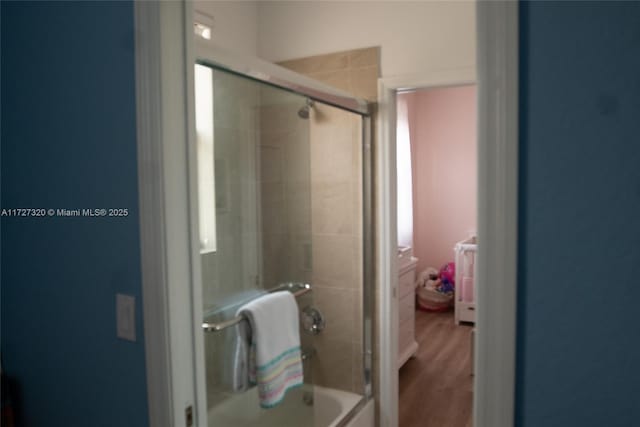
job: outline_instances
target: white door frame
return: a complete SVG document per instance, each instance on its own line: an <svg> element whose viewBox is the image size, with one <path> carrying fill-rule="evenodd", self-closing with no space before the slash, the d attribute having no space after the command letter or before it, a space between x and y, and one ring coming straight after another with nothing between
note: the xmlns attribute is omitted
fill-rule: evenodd
<svg viewBox="0 0 640 427"><path fill-rule="evenodd" d="M477 289L478 306L475 356L474 399L474 426L479 427L513 427L514 418L517 238L518 126L518 15L517 2L477 2L477 78L475 69L455 69L379 80L379 110L378 123L379 147L377 151L377 201L379 249L378 257L380 337L379 342L380 368L380 426L385 427L398 427L398 379L397 362L398 334L396 188L396 157L395 150L396 94L397 90L478 83L478 235L479 245Z"/></svg>
<svg viewBox="0 0 640 427"><path fill-rule="evenodd" d="M134 6L135 26L136 91L138 158L138 179L144 331L149 425L155 427L186 427L186 409L191 406L196 426L205 427L206 415L198 412L207 408L201 402L204 377L195 376L196 357L201 351L202 340L197 338L199 322L194 322L195 312L193 302L197 288L192 277L193 265L199 262L197 237L192 226L194 211L191 207L197 202L189 192L189 184L196 170L188 165L193 161L187 148L193 145L193 38L193 20L190 3L185 1L167 2L135 1Z"/></svg>

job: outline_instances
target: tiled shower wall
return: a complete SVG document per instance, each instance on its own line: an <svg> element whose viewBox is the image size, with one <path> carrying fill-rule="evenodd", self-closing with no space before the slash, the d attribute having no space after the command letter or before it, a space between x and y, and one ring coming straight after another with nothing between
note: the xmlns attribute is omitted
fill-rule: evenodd
<svg viewBox="0 0 640 427"><path fill-rule="evenodd" d="M362 125L359 116L328 106L317 104L311 117L311 146L313 279L315 304L325 315L327 326L324 332L316 337L315 344L318 353L313 362L314 383L329 387L363 393L362 320L362 201ZM380 48L374 47L286 61L278 64L372 102L377 100L377 82L380 72Z"/></svg>
<svg viewBox="0 0 640 427"><path fill-rule="evenodd" d="M380 76L380 47L372 47L290 60L277 63L282 66L347 92L371 102L377 102L377 80Z"/></svg>
<svg viewBox="0 0 640 427"><path fill-rule="evenodd" d="M362 193L362 145L361 120L359 116L330 106L316 104L311 117L311 175L312 179L311 196L313 260L312 282L314 286L314 301L317 308L325 315L326 329L314 339L317 357L313 360L313 383L363 394L362 377L362 209L361 201Z"/></svg>
<svg viewBox="0 0 640 427"><path fill-rule="evenodd" d="M323 386L362 393L362 323L361 292L362 272L361 139L361 120L359 116L333 107L316 103L308 120L301 119L296 112L305 104L302 98L293 103L272 103L263 98L260 116L260 163L263 263L264 286L268 288L286 281L310 282L313 286L313 293L298 300L301 310L310 305L318 309L325 315L326 329L316 337L302 332L302 351L316 350L316 355L311 360L311 370L305 362L305 380Z"/></svg>
<svg viewBox="0 0 640 427"><path fill-rule="evenodd" d="M203 257L203 280L219 287L204 287L205 311L232 290L227 285L243 283L252 289L256 282L250 277L231 279L223 272L230 267L229 274L247 270L260 276L259 283L267 289L283 281L311 282L315 291L299 300L300 308L311 304L323 312L327 321L325 332L315 337L302 333L303 348L315 347L317 354L312 360L312 371L304 375L315 384L359 393L363 392L362 361L362 124L359 116L317 102L308 121L299 118L296 111L304 105L304 98L262 87L257 90L255 82L237 80L231 76L222 76L216 96L216 104L234 108L216 111L216 146L223 144L217 154L229 159L227 166L216 164L216 178L229 183L228 193L222 194L217 201L219 239L232 230L248 237L246 241L262 247L250 247L242 242L226 242L228 257L221 253ZM378 47L287 62L283 65L369 100L376 100L379 54ZM208 379L221 378L221 365L216 351L224 337L206 338ZM259 218L251 217L250 194L257 194ZM235 199L233 185L243 185L247 200ZM224 394L214 392L209 395L210 404L224 398ZM252 176L235 176L236 171L254 171ZM210 392L221 388L210 382ZM239 260L250 268L239 265L231 266ZM255 220L257 229L262 230L256 240ZM239 246L247 246L249 253L243 251ZM256 261L261 267L254 273Z"/></svg>

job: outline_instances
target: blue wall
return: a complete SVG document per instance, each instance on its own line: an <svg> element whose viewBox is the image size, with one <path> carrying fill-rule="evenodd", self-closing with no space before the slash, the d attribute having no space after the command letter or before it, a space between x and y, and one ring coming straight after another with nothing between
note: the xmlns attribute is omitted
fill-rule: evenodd
<svg viewBox="0 0 640 427"><path fill-rule="evenodd" d="M104 3L3 2L1 8L1 95L2 115L1 208L129 208L128 218L1 218L2 361L4 370L20 384L22 426L144 426L148 425L142 316L137 187L133 3L128 1ZM115 298L117 291L137 296L137 343L116 339Z"/></svg>
<svg viewBox="0 0 640 427"><path fill-rule="evenodd" d="M615 3L535 2L521 4L521 93L520 216L517 395L516 425L529 427L630 426L640 423L640 252L640 2Z"/></svg>

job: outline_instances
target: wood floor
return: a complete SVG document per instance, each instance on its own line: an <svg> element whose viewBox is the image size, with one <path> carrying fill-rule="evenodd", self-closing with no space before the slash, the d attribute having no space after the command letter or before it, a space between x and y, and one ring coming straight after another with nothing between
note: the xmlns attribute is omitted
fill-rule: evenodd
<svg viewBox="0 0 640 427"><path fill-rule="evenodd" d="M442 313L431 313L416 310L416 339L420 347L415 357L409 360L399 371L399 427L472 427L472 396L473 388L471 370L470 337L472 325L454 325L453 311Z"/></svg>

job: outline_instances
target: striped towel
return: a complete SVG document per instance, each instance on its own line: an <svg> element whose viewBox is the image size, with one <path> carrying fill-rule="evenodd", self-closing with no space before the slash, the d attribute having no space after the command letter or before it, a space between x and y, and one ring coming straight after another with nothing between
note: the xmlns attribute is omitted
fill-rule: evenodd
<svg viewBox="0 0 640 427"><path fill-rule="evenodd" d="M297 303L294 296L288 290L264 295L240 307L237 314L247 317L251 328L251 343L249 359L249 381L258 387L260 406L264 408L270 408L279 404L283 399L287 391L303 384L303 374L298 321L299 316Z"/></svg>

